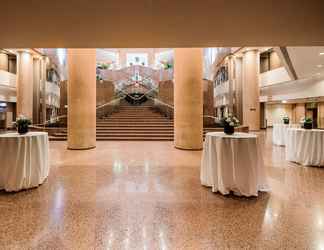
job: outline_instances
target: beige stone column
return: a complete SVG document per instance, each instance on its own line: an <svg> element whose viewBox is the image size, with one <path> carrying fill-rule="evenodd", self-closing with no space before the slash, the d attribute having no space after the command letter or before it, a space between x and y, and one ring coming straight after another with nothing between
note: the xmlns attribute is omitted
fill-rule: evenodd
<svg viewBox="0 0 324 250"><path fill-rule="evenodd" d="M233 94L235 82L235 59L233 55L230 55L228 58L228 78L229 84L228 99L228 103L229 113L232 113L233 115L234 109L234 96Z"/></svg>
<svg viewBox="0 0 324 250"><path fill-rule="evenodd" d="M33 120L33 58L32 54L26 51L17 51L17 75L16 79L17 93L17 105L16 103L17 111L17 116L23 115Z"/></svg>
<svg viewBox="0 0 324 250"><path fill-rule="evenodd" d="M323 130L324 126L324 104L323 102L319 102L317 107L318 111L317 110L318 114L318 118L316 119L318 119L317 124L318 122L318 128L322 128Z"/></svg>
<svg viewBox="0 0 324 250"><path fill-rule="evenodd" d="M203 79L203 115L211 116L215 116L214 99L214 89L213 82L207 79ZM214 119L209 117L204 117L203 120L203 125L206 126L210 126L214 124Z"/></svg>
<svg viewBox="0 0 324 250"><path fill-rule="evenodd" d="M40 122L39 119L40 101L40 76L41 68L40 57L35 57L33 61L33 81L34 79L33 86L33 119L34 123L38 123Z"/></svg>
<svg viewBox="0 0 324 250"><path fill-rule="evenodd" d="M243 82L242 86L243 108L243 124L249 126L249 130L260 130L260 102L259 73L260 63L259 52L256 50L249 50L244 52L243 59Z"/></svg>
<svg viewBox="0 0 324 250"><path fill-rule="evenodd" d="M46 109L47 111L46 100L47 95L46 92L47 73L47 67L48 59L46 56L42 56L41 60L40 61L40 83L42 91L41 90L42 95L41 93L42 104L41 102L42 108L42 116L41 120L43 124L44 123L47 121L46 116Z"/></svg>
<svg viewBox="0 0 324 250"><path fill-rule="evenodd" d="M96 49L67 49L68 58L68 149L87 149L94 148L96 144Z"/></svg>
<svg viewBox="0 0 324 250"><path fill-rule="evenodd" d="M8 55L4 53L0 53L0 70L8 71L8 67L9 63L8 59Z"/></svg>
<svg viewBox="0 0 324 250"><path fill-rule="evenodd" d="M240 121L241 124L243 124L243 110L242 91L242 58L235 57L235 103L234 108L235 106L234 112L237 117Z"/></svg>
<svg viewBox="0 0 324 250"><path fill-rule="evenodd" d="M203 92L202 77L203 79L202 68L203 50L200 48L178 48L174 50L174 58L175 62L174 67L174 126L175 148L197 150L202 148L203 136Z"/></svg>

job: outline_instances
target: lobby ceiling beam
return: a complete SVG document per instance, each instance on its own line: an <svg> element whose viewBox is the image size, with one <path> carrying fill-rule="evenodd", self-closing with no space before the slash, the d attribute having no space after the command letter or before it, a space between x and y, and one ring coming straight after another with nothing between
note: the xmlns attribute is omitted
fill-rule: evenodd
<svg viewBox="0 0 324 250"><path fill-rule="evenodd" d="M292 63L290 58L289 53L286 47L278 47L280 48L275 48L276 53L277 53L281 60L284 66L292 80L297 80L298 78L298 76Z"/></svg>
<svg viewBox="0 0 324 250"><path fill-rule="evenodd" d="M266 46L301 46L324 45L324 31L323 27L324 19L324 0L251 0L247 1L237 0L179 0L175 1L155 0L123 0L99 0L95 1L83 0L66 0L46 1L42 0L22 1L2 0L1 5L0 23L1 23L0 47L24 48L54 47L58 48L69 47L123 48L164 47L170 48L183 47L211 47Z"/></svg>

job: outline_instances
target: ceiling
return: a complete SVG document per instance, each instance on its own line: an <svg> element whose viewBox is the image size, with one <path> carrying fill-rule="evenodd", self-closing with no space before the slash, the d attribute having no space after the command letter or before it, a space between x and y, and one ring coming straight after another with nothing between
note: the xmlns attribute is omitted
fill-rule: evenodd
<svg viewBox="0 0 324 250"><path fill-rule="evenodd" d="M1 0L1 11L0 20L1 26L0 47L6 48L53 48L89 47L96 48L165 48L188 47L226 47L249 46L299 46L324 45L323 13L324 7L324 0L219 0L178 0L174 1L156 0L98 0L94 1L86 0L39 0L23 1Z"/></svg>
<svg viewBox="0 0 324 250"><path fill-rule="evenodd" d="M287 47L287 50L289 54L290 59L297 75L299 79L302 78L308 78L313 76L317 74L323 74L324 72L324 47ZM322 55L320 54L323 53Z"/></svg>

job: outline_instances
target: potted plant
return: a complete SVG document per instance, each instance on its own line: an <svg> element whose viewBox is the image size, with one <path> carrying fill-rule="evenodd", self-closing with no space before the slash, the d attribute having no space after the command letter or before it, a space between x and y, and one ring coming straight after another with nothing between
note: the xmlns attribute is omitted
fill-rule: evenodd
<svg viewBox="0 0 324 250"><path fill-rule="evenodd" d="M24 134L28 132L28 126L31 125L31 120L22 115L20 115L16 120L15 125L17 129L17 132L20 134Z"/></svg>
<svg viewBox="0 0 324 250"><path fill-rule="evenodd" d="M173 66L171 62L165 61L161 61L159 62L163 65L163 69L168 70L166 69L171 69Z"/></svg>
<svg viewBox="0 0 324 250"><path fill-rule="evenodd" d="M234 128L238 126L239 126L239 121L236 117L231 114L230 113L227 117L223 118L224 132L226 134L230 135L234 133Z"/></svg>
<svg viewBox="0 0 324 250"><path fill-rule="evenodd" d="M303 122L303 125L304 129L312 129L313 123L312 118L305 118Z"/></svg>
<svg viewBox="0 0 324 250"><path fill-rule="evenodd" d="M283 118L284 125L285 124L289 124L289 118L286 114Z"/></svg>

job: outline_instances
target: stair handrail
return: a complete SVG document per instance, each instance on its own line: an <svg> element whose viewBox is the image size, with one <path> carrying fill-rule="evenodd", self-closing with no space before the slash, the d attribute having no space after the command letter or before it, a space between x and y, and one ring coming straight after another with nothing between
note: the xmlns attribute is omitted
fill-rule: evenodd
<svg viewBox="0 0 324 250"><path fill-rule="evenodd" d="M117 98L116 98L106 103L96 106L96 110L98 110L102 108L110 105L114 105L122 99L125 97L122 96Z"/></svg>
<svg viewBox="0 0 324 250"><path fill-rule="evenodd" d="M173 106L169 104L164 102L157 98L152 98L148 97L153 100L154 100L155 103L163 105L174 110L174 106ZM213 121L219 120L219 118L215 116L209 115L204 115L201 117L206 118L211 118L215 120Z"/></svg>
<svg viewBox="0 0 324 250"><path fill-rule="evenodd" d="M57 121L63 118L66 118L67 116L67 114L63 115L57 116L50 118L50 119L45 121L45 122L37 124L33 124L29 126L32 127L38 127L42 126L44 127L48 124L52 123L53 120Z"/></svg>
<svg viewBox="0 0 324 250"><path fill-rule="evenodd" d="M214 116L208 115L203 115L203 117L208 118L218 119L217 120L220 118Z"/></svg>
<svg viewBox="0 0 324 250"><path fill-rule="evenodd" d="M150 76L150 77L153 81L158 82L162 80L161 77L161 72L165 72L165 69L155 69L151 67L147 66L137 65L133 65L131 66L127 66L122 68L116 69L102 69L99 71L105 75L104 79L107 80L114 82L119 80L117 78L121 79L121 77L123 78L127 78L131 77L134 73L136 71L140 73L140 75L145 76ZM172 80L173 77L169 77L169 78L164 80ZM105 72L115 72L112 74L108 73L108 74ZM106 77L109 75L111 77ZM171 70L173 71L172 67ZM169 68L168 71L170 70ZM117 76L119 77L114 77Z"/></svg>
<svg viewBox="0 0 324 250"><path fill-rule="evenodd" d="M63 114L65 115L61 115L53 117L52 117L48 120L45 121L45 122L37 124L32 124L31 127L36 126L41 126L45 127L47 124L51 124L53 121L57 121L63 118L66 118L67 116L67 114ZM112 104L115 105L116 103L117 102L124 98L125 97L119 97L101 105L96 106L96 110L98 110L104 107L108 106Z"/></svg>
<svg viewBox="0 0 324 250"><path fill-rule="evenodd" d="M159 89L158 88L158 87L154 88L153 88L142 94L140 95L142 96L138 97L137 98L130 95L122 89L120 89L116 88L116 90L124 94L125 95L129 96L130 98L136 101L141 99L144 95L145 96L148 98L153 99L147 95L149 94L149 93L154 91Z"/></svg>
<svg viewBox="0 0 324 250"><path fill-rule="evenodd" d="M155 98L147 97L149 98L153 100L153 101L158 103L159 104L166 106L172 109L174 109L174 106L171 105L164 102L157 98Z"/></svg>

